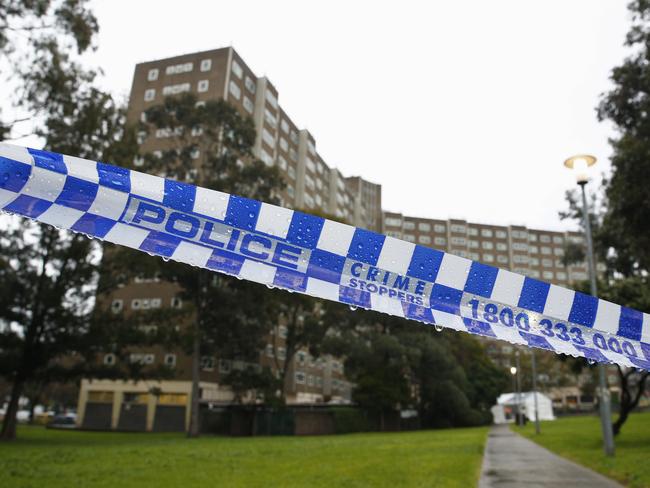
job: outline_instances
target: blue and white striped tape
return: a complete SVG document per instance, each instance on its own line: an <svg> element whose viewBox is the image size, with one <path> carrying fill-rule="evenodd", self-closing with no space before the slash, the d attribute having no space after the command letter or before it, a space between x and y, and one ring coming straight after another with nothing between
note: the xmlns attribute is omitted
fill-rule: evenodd
<svg viewBox="0 0 650 488"><path fill-rule="evenodd" d="M650 370L650 315L577 292L454 255L304 213L115 166L54 153L0 143L0 210L171 259L265 284L444 327L603 362L610 362Z"/></svg>

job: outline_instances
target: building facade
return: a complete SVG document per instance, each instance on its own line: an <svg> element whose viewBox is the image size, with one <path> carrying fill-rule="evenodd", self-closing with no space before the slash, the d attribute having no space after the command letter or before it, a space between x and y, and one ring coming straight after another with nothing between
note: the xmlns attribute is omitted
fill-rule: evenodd
<svg viewBox="0 0 650 488"><path fill-rule="evenodd" d="M140 63L135 68L127 115L129 122L145 121L146 110L163 102L165 97L192 92L200 102L225 99L243 115L252 118L257 132L253 155L266 164L279 169L287 185L279 196L282 206L329 215L353 225L490 264L560 285L567 285L587 278L585 265L565 267L562 261L565 246L570 240L581 245L582 235L531 229L520 226L497 226L461 221L410 217L397 213L382 211L381 186L357 176L346 176L326 162L318 151L315 136L298 126L280 104L279 92L268 78L257 76L232 47L229 47ZM131 353L130 361L156 366L164 365L174 370L174 380L134 382L83 380L79 396L78 423L89 428L136 430L183 430L188 426L191 383L191 358L179 352L155 349ZM331 357L312 358L306 350L300 350L290 365L285 395L289 404L333 402L344 403L351 399L351 386L346 380L341 359ZM153 279L140 279L107 296L112 312L136 313L140 310L160 308L182 308L183 304L174 285ZM201 399L204 403L222 405L233 401L233 393L221 384L221 378L232 370L249 366L226 358L204 357L201 361ZM267 366L272 369L285 360L286 328L279 319L269 332L265 349L261 351L257 367ZM169 147L169 132L160 129L153 134L140 135L142 152L154 152ZM500 346L491 357L496 363L508 361L513 346L494 342ZM117 358L109 353L102 359L106 365L114 364ZM136 159L135 166L143 163Z"/></svg>

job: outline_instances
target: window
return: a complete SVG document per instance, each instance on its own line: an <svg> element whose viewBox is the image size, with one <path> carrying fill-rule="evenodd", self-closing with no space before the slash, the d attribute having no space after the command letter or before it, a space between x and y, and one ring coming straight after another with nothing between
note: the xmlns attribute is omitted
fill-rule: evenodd
<svg viewBox="0 0 650 488"><path fill-rule="evenodd" d="M190 63L185 63L169 66L165 70L166 75L171 75L184 73L193 71L193 62L188 62Z"/></svg>
<svg viewBox="0 0 650 488"><path fill-rule="evenodd" d="M299 364L302 365L304 364L306 359L306 355L305 352L301 351L299 351L297 355L297 359Z"/></svg>
<svg viewBox="0 0 650 488"><path fill-rule="evenodd" d="M150 300L151 308L160 308L161 304L161 299L159 298L153 298Z"/></svg>
<svg viewBox="0 0 650 488"><path fill-rule="evenodd" d="M252 114L254 110L254 105L252 101L246 96L244 96L243 101L243 105L246 110L250 113Z"/></svg>
<svg viewBox="0 0 650 488"><path fill-rule="evenodd" d="M183 308L182 307L182 302L181 298L177 297L173 297L171 300L171 307L177 309Z"/></svg>
<svg viewBox="0 0 650 488"><path fill-rule="evenodd" d="M295 375L295 382L298 384L304 384L306 379L306 377L305 373L301 372L296 372Z"/></svg>
<svg viewBox="0 0 650 488"><path fill-rule="evenodd" d="M390 237L394 237L400 239L402 238L402 236L401 232L390 231L386 231L386 235Z"/></svg>
<svg viewBox="0 0 650 488"><path fill-rule="evenodd" d="M507 233L504 231L496 231L495 236L496 234L496 238L500 239L504 239L507 237Z"/></svg>
<svg viewBox="0 0 650 488"><path fill-rule="evenodd" d="M130 363L137 363L147 365L153 364L155 361L155 355L153 354L131 353L129 359Z"/></svg>
<svg viewBox="0 0 650 488"><path fill-rule="evenodd" d="M514 263L521 264L530 262L528 256L524 255L519 255L515 254L514 256L513 254L513 259Z"/></svg>
<svg viewBox="0 0 650 488"><path fill-rule="evenodd" d="M286 358L286 349L281 347L280 347L278 348L277 349L277 355L278 359L283 360L287 359Z"/></svg>
<svg viewBox="0 0 650 488"><path fill-rule="evenodd" d="M132 299L131 303L131 307L132 309L137 310L141 308L141 301L138 299Z"/></svg>
<svg viewBox="0 0 650 488"><path fill-rule="evenodd" d="M492 230L488 229L482 229L481 232L481 236L486 237L492 237L493 235L493 234Z"/></svg>
<svg viewBox="0 0 650 488"><path fill-rule="evenodd" d="M244 82L244 84L247 90L252 94L254 94L256 90L256 85L255 81L248 76L246 76Z"/></svg>
<svg viewBox="0 0 650 488"><path fill-rule="evenodd" d="M169 85L165 86L162 91L163 96L176 95L185 92L189 92L191 89L190 83L179 83L181 84Z"/></svg>
<svg viewBox="0 0 650 488"><path fill-rule="evenodd" d="M212 60L210 59L205 59L201 61L200 66L200 71L203 72L210 71L211 69L212 64Z"/></svg>
<svg viewBox="0 0 650 488"><path fill-rule="evenodd" d="M555 266L559 268L563 268L564 267L564 263L560 259L556 259L555 262Z"/></svg>
<svg viewBox="0 0 650 488"><path fill-rule="evenodd" d="M500 251L506 251L507 249L507 244L499 242L499 243L496 244L496 249Z"/></svg>
<svg viewBox="0 0 650 488"><path fill-rule="evenodd" d="M470 248L474 249L479 248L479 242L475 240L470 240L469 243L469 248Z"/></svg>
<svg viewBox="0 0 650 488"><path fill-rule="evenodd" d="M404 221L403 225L403 229L406 230L414 230L415 228L415 223L411 221Z"/></svg>
<svg viewBox="0 0 650 488"><path fill-rule="evenodd" d="M457 237L452 237L451 239L451 243L452 245L465 246L467 245L467 241L465 238Z"/></svg>
<svg viewBox="0 0 650 488"><path fill-rule="evenodd" d="M295 162L297 161L297 152L294 150L296 149L291 148L289 152L289 156L292 161Z"/></svg>
<svg viewBox="0 0 650 488"><path fill-rule="evenodd" d="M298 144L298 136L296 131L295 130L291 130L290 134L290 138L291 140L294 144Z"/></svg>
<svg viewBox="0 0 650 488"><path fill-rule="evenodd" d="M442 224L435 224L434 227L434 231L437 233L445 233L446 231L446 226Z"/></svg>
<svg viewBox="0 0 650 488"><path fill-rule="evenodd" d="M229 92L232 94L235 99L239 100L241 96L241 90L237 84L233 81L230 81L229 88Z"/></svg>
<svg viewBox="0 0 650 488"><path fill-rule="evenodd" d="M307 148L310 154L315 155L316 153L315 145L314 144L311 140L307 140Z"/></svg>
<svg viewBox="0 0 650 488"><path fill-rule="evenodd" d="M404 234L403 236L403 240L410 242L415 242L415 236L411 234Z"/></svg>
<svg viewBox="0 0 650 488"><path fill-rule="evenodd" d="M282 118L281 124L281 128L284 133L288 133L289 131L289 125L287 121L283 119Z"/></svg>
<svg viewBox="0 0 650 488"><path fill-rule="evenodd" d="M489 262L490 263L494 261L494 256L491 254L483 254L483 259L481 259L485 262Z"/></svg>
<svg viewBox="0 0 650 488"><path fill-rule="evenodd" d="M532 242L537 242L537 235L535 234L530 234L529 237L529 241Z"/></svg>
<svg viewBox="0 0 650 488"><path fill-rule="evenodd" d="M288 171L288 175L291 179L295 180L296 177L295 170L292 166L289 166Z"/></svg>
<svg viewBox="0 0 650 488"><path fill-rule="evenodd" d="M314 200L312 196L308 194L306 194L304 198L305 203L308 208L313 208L314 206Z"/></svg>
<svg viewBox="0 0 650 488"><path fill-rule="evenodd" d="M268 167L273 166L273 157L269 154L263 149L261 151L260 158Z"/></svg>
<svg viewBox="0 0 650 488"><path fill-rule="evenodd" d="M148 71L148 75L147 77L148 81L154 81L158 79L159 71L157 68L153 68Z"/></svg>
<svg viewBox="0 0 650 488"><path fill-rule="evenodd" d="M561 248L555 248L554 250L554 254L557 256L563 256L564 254L564 250Z"/></svg>
<svg viewBox="0 0 650 488"><path fill-rule="evenodd" d="M573 272L571 275L572 279L579 281L583 281L587 279L587 274L584 272Z"/></svg>
<svg viewBox="0 0 650 488"><path fill-rule="evenodd" d="M539 250L538 246L530 246L529 248L529 252L533 254L537 254L539 251Z"/></svg>
<svg viewBox="0 0 650 488"><path fill-rule="evenodd" d="M554 273L550 271L544 271L542 275L544 279L548 279L549 280L554 278Z"/></svg>
<svg viewBox="0 0 650 488"><path fill-rule="evenodd" d="M419 235L418 241L422 244L423 244L427 245L431 243L431 238L428 236L421 235L420 237Z"/></svg>
<svg viewBox="0 0 650 488"><path fill-rule="evenodd" d="M384 220L385 225L395 227L400 227L402 224L402 220L398 218L388 217L387 216Z"/></svg>
<svg viewBox="0 0 650 488"><path fill-rule="evenodd" d="M266 353L267 357L273 358L274 356L274 348L272 344L267 344L266 347Z"/></svg>
<svg viewBox="0 0 650 488"><path fill-rule="evenodd" d="M242 68L237 61L233 60L232 63L232 71L237 77L241 79L243 75L243 70Z"/></svg>
<svg viewBox="0 0 650 488"><path fill-rule="evenodd" d="M527 239L528 235L527 231L517 230L513 230L511 233L512 237L518 239Z"/></svg>
<svg viewBox="0 0 650 488"><path fill-rule="evenodd" d="M550 255L551 253L551 248L546 246L542 246L544 247L541 247L541 253L545 255Z"/></svg>
<svg viewBox="0 0 650 488"><path fill-rule="evenodd" d="M200 80L197 85L197 91L200 93L207 92L208 90L209 85L209 81L207 80Z"/></svg>
<svg viewBox="0 0 650 488"><path fill-rule="evenodd" d="M564 272L557 272L556 274L556 278L559 280L566 280L567 278L567 274Z"/></svg>
<svg viewBox="0 0 650 488"><path fill-rule="evenodd" d="M226 374L230 372L231 370L231 361L223 359L220 359L218 365L218 369L220 373L224 373Z"/></svg>
<svg viewBox="0 0 650 488"><path fill-rule="evenodd" d="M548 235L540 235L539 240L543 243L550 243L551 241L551 237Z"/></svg>
<svg viewBox="0 0 650 488"><path fill-rule="evenodd" d="M457 224L452 224L450 228L451 230L451 232L462 233L466 233L466 227L465 225Z"/></svg>
<svg viewBox="0 0 650 488"><path fill-rule="evenodd" d="M262 131L262 138L265 143L272 148L276 147L275 146L275 139L273 135L268 131L264 128Z"/></svg>
<svg viewBox="0 0 650 488"><path fill-rule="evenodd" d="M123 300L119 299L116 299L112 301L111 306L111 311L116 314L123 310Z"/></svg>
<svg viewBox="0 0 650 488"><path fill-rule="evenodd" d="M536 278L540 278L540 272L536 270L530 270L528 273L530 277Z"/></svg>
<svg viewBox="0 0 650 488"><path fill-rule="evenodd" d="M212 356L202 356L200 359L200 365L202 370L207 371L212 371L214 370L215 362L215 358Z"/></svg>
<svg viewBox="0 0 650 488"><path fill-rule="evenodd" d="M482 249L490 250L494 248L494 246L492 242L488 241L483 241L481 245Z"/></svg>
<svg viewBox="0 0 650 488"><path fill-rule="evenodd" d="M308 375L308 382L307 380L308 386L313 386L314 382L314 377L312 375Z"/></svg>
<svg viewBox="0 0 650 488"><path fill-rule="evenodd" d="M288 330L287 329L285 326L279 326L279 337L284 338L286 338Z"/></svg>
<svg viewBox="0 0 650 488"><path fill-rule="evenodd" d="M539 266L539 259L537 258L530 258L530 262L529 260L531 266Z"/></svg>
<svg viewBox="0 0 650 488"><path fill-rule="evenodd" d="M103 361L104 364L107 365L111 366L115 364L116 360L115 354L111 353L107 353L109 354L105 354Z"/></svg>
<svg viewBox="0 0 650 488"><path fill-rule="evenodd" d="M524 251L528 250L528 245L524 243L513 243L512 245L512 249L518 251Z"/></svg>
<svg viewBox="0 0 650 488"><path fill-rule="evenodd" d="M279 140L279 145L282 150L286 152L287 150L288 152L288 144L287 140L282 137L280 137Z"/></svg>
<svg viewBox="0 0 650 488"><path fill-rule="evenodd" d="M437 237L435 238L434 239L434 244L442 246L446 246L446 238L441 237Z"/></svg>
<svg viewBox="0 0 650 488"><path fill-rule="evenodd" d="M173 368L176 364L176 355L174 354L165 354L164 359L164 364L169 367Z"/></svg>
<svg viewBox="0 0 650 488"><path fill-rule="evenodd" d="M558 244L563 244L564 240L562 236L553 236L553 243Z"/></svg>
<svg viewBox="0 0 650 488"><path fill-rule="evenodd" d="M431 226L429 223L425 223L421 222L418 225L418 230L422 232L430 232L431 230Z"/></svg>
<svg viewBox="0 0 650 488"><path fill-rule="evenodd" d="M271 91L267 90L266 89L265 97L267 101L273 108L277 108L278 102L276 97Z"/></svg>
<svg viewBox="0 0 650 488"><path fill-rule="evenodd" d="M477 236L478 234L478 229L476 228L470 227L468 230L468 234L471 236Z"/></svg>
<svg viewBox="0 0 650 488"><path fill-rule="evenodd" d="M473 260L479 260L480 258L479 254L477 253L469 253L469 258Z"/></svg>
<svg viewBox="0 0 650 488"><path fill-rule="evenodd" d="M503 255L498 255L497 258L497 262L503 264L508 263L508 257Z"/></svg>
<svg viewBox="0 0 650 488"><path fill-rule="evenodd" d="M274 128L277 127L277 120L275 116L267 109L265 107L264 114L266 122Z"/></svg>
<svg viewBox="0 0 650 488"><path fill-rule="evenodd" d="M283 170L286 170L287 168L287 163L286 159L282 156L278 156L278 163L279 167Z"/></svg>
<svg viewBox="0 0 650 488"><path fill-rule="evenodd" d="M553 265L553 261L550 259L542 259L542 266L545 267L552 267Z"/></svg>
<svg viewBox="0 0 650 488"><path fill-rule="evenodd" d="M146 102L154 100L156 91L155 89L147 89L144 94L144 101Z"/></svg>

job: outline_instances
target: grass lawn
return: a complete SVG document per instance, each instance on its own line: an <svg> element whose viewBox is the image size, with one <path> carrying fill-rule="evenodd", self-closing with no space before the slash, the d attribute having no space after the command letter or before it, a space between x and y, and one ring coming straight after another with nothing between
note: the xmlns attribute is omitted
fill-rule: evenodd
<svg viewBox="0 0 650 488"><path fill-rule="evenodd" d="M616 447L616 454L614 458L608 458L603 454L601 429L599 418L595 416L561 418L556 421L541 423L541 435L535 436L533 423L529 423L523 428L513 427L516 431L554 452L634 488L650 487L650 412L632 414L622 429L621 434L615 439Z"/></svg>
<svg viewBox="0 0 650 488"><path fill-rule="evenodd" d="M269 437L245 438L204 437L190 440L179 434L142 434L51 431L40 427L21 427L18 433L19 439L12 443L0 443L0 487L74 487L117 486L121 488L150 486L163 487L192 486L247 487L298 486L321 487L415 487L476 486L488 428L478 428L383 434L379 433L310 437Z"/></svg>

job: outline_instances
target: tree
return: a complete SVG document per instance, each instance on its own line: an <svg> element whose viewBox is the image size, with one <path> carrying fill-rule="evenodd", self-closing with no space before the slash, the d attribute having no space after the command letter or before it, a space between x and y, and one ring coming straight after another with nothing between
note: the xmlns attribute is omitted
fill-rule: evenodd
<svg viewBox="0 0 650 488"><path fill-rule="evenodd" d="M650 202L648 190L650 178L650 64L650 3L646 0L634 0L627 5L632 15L632 25L625 42L632 52L621 64L612 70L611 77L614 87L602 95L597 110L599 120L612 122L616 129L616 136L610 139L613 150L611 176L603 182L602 206L590 210L590 217L595 224L594 241L596 250L601 262L606 263L607 271L598 284L599 294L603 298L643 311L650 311L650 284L647 279L650 268L650 236L647 231L650 224ZM618 418L613 425L615 434L619 433L630 413L636 406L645 389L648 372L617 366L621 390L621 399ZM569 211L562 216L576 219L581 226L582 210L569 195Z"/></svg>
<svg viewBox="0 0 650 488"><path fill-rule="evenodd" d="M138 133L142 143L140 158L142 170L183 181L189 181L203 187L275 203L276 192L282 189L283 181L277 168L267 166L252 155L256 133L251 117L242 117L235 108L223 100L214 100L200 103L192 93L177 97L166 98L162 104L148 109ZM193 325L186 330L186 349L192 356L192 407L189 436L198 436L198 424L200 359L203 354L248 361L257 360L264 335L269 331L269 323L274 319L270 314L270 307L263 294L265 290L254 284L219 275L207 270L171 262L161 265L159 260L141 261L146 269L138 268L138 260L121 257L134 252L125 249L115 250L115 262L130 263L123 273L152 273L152 265L165 281L177 283L180 287L182 299L192 307ZM230 374L226 378L239 393L248 384L252 388L259 387L260 382L253 370L240 374ZM151 151L145 139L154 133L166 137L165 148L159 151ZM265 378L268 372L260 372Z"/></svg>

